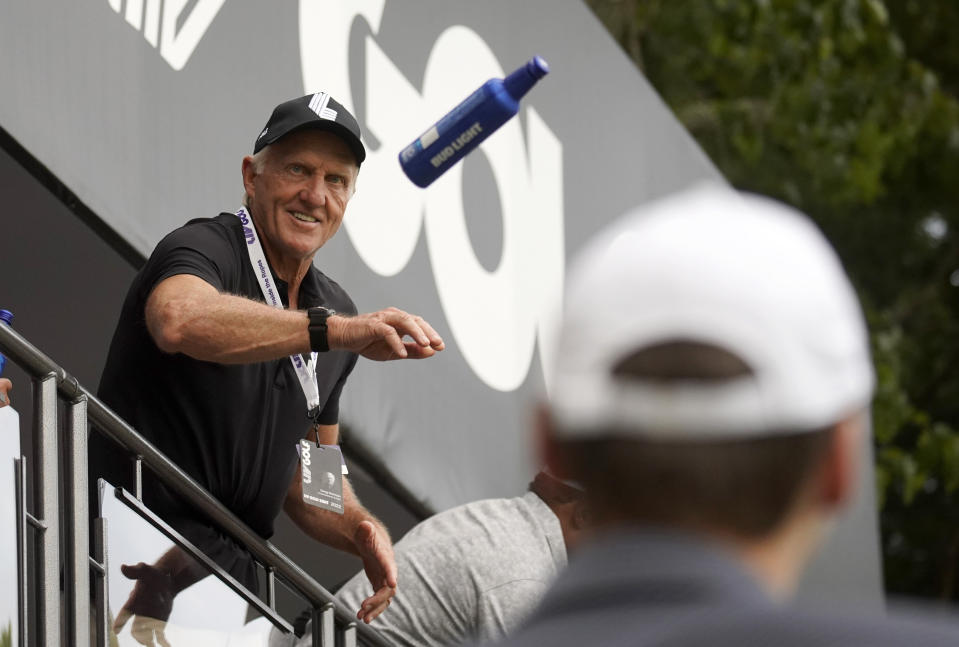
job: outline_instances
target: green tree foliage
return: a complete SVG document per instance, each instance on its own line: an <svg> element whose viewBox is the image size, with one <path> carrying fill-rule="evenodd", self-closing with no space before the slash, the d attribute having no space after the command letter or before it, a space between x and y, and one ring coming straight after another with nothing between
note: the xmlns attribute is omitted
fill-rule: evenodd
<svg viewBox="0 0 959 647"><path fill-rule="evenodd" d="M873 415L886 587L891 592L955 599L959 593L959 303L959 43L959 3L948 0L704 0L693 2L655 0L588 0L591 6L733 185L791 202L814 218L840 252L867 312L879 384Z"/></svg>

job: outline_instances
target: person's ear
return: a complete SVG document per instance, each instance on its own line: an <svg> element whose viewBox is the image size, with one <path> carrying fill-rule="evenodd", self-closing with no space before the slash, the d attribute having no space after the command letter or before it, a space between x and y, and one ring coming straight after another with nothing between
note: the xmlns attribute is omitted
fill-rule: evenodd
<svg viewBox="0 0 959 647"><path fill-rule="evenodd" d="M860 454L865 422L863 414L857 414L841 421L834 427L822 476L822 486L820 490L820 500L826 507L839 508L847 504L854 496L858 480Z"/></svg>
<svg viewBox="0 0 959 647"><path fill-rule="evenodd" d="M242 161L241 170L243 181L247 196L252 196L254 192L254 180L257 174L252 156L245 156Z"/></svg>
<svg viewBox="0 0 959 647"><path fill-rule="evenodd" d="M592 524L592 517L589 508L585 499L581 499L575 502L571 518L571 523L574 529L578 531L582 531L588 529Z"/></svg>

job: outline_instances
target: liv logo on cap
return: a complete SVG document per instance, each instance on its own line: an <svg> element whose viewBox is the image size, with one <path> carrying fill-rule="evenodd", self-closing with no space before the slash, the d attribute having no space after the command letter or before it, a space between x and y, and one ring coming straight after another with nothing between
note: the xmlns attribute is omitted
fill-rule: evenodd
<svg viewBox="0 0 959 647"><path fill-rule="evenodd" d="M329 108L330 95L324 92L314 94L309 104L310 109L323 119L336 120L337 112Z"/></svg>

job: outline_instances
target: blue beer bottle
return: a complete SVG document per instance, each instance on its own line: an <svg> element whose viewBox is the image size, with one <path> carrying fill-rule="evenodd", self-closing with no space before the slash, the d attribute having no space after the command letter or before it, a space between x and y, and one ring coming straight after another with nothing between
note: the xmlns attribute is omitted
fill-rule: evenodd
<svg viewBox="0 0 959 647"><path fill-rule="evenodd" d="M536 56L504 79L493 78L487 81L398 154L399 162L407 177L417 186L425 188L488 137L519 111L519 101L537 81L548 73L549 69L545 59Z"/></svg>

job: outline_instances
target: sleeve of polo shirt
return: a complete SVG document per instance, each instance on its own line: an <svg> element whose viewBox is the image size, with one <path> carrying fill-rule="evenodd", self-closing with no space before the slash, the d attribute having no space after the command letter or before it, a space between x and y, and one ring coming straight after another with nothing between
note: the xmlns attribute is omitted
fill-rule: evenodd
<svg viewBox="0 0 959 647"><path fill-rule="evenodd" d="M318 424L327 425L338 424L339 400L344 386L357 361L357 355L353 353L349 353L345 351L332 351L347 355L342 373L339 379L334 386L330 393L324 406L323 406L318 419Z"/></svg>
<svg viewBox="0 0 959 647"><path fill-rule="evenodd" d="M231 278L236 266L236 257L229 237L230 231L212 220L188 224L170 233L158 244L144 269L145 273L142 285L144 299L163 279L182 274L193 275L207 282L219 291L230 291Z"/></svg>

